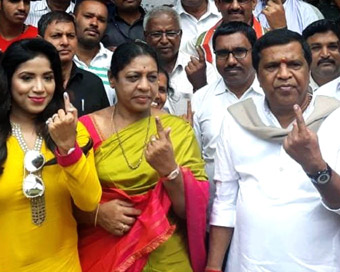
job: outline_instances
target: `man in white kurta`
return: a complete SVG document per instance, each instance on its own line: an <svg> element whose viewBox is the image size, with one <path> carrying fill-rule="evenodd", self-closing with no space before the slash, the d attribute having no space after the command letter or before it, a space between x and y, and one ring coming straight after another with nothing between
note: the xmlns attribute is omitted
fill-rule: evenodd
<svg viewBox="0 0 340 272"><path fill-rule="evenodd" d="M339 102L333 98L321 96L311 97L308 93L308 83L311 58L311 54L301 35L287 30L275 30L267 34L256 43L253 49L253 63L267 98L241 102L230 107L223 123L216 150L215 165L216 194L211 218L210 247L207 268L211 271L221 271L224 252L231 241L226 271L231 272L261 271L266 272L308 271L336 272L340 271L340 178L337 173L340 169L340 128L338 124L340 116ZM326 178L320 179L321 175Z"/></svg>
<svg viewBox="0 0 340 272"><path fill-rule="evenodd" d="M227 110L228 106L251 97L257 98L265 96L264 95L256 77L254 69L252 65L250 50L256 40L256 34L252 27L242 22L231 22L217 28L214 35L215 45L215 50L217 54L216 66L221 78L197 91L193 96L192 103L194 114L193 118L194 130L202 152L202 156L206 163L205 167L210 183L210 203L212 202L215 190L213 181L214 171L214 157L216 146L216 140L219 134L223 118ZM240 50L249 49L242 58L236 58L233 54L237 54L235 50Z"/></svg>

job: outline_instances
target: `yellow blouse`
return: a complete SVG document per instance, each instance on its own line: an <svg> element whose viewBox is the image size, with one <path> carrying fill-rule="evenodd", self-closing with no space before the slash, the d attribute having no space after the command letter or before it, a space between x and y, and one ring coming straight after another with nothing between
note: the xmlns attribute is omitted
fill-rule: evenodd
<svg viewBox="0 0 340 272"><path fill-rule="evenodd" d="M72 200L79 209L86 211L94 211L101 197L101 188L95 168L93 150L91 149L87 155L83 155L75 164L65 167L56 164L43 167L42 176L45 186L45 201L46 217L42 225L38 226L32 224L30 200L23 195L22 188L22 183L24 176L24 168L23 163L24 153L15 137L10 136L7 142L8 155L4 167L4 171L0 178L0 272L42 272L46 271L61 272L70 272L81 271L78 258L77 243L77 226L72 214ZM80 147L86 145L89 139L88 132L80 122L77 128L77 141ZM47 161L55 156L43 143L41 151Z"/></svg>

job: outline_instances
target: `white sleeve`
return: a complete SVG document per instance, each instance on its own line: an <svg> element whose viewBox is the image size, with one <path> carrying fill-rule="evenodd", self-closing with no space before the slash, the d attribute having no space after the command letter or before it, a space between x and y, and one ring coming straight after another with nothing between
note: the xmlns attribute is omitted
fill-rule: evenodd
<svg viewBox="0 0 340 272"><path fill-rule="evenodd" d="M216 190L210 221L211 225L227 227L235 227L236 211L236 205L239 187L238 179L239 181L239 176L234 167L230 149L230 145L228 141L228 121L231 116L227 115L223 122L220 134L217 141L215 157L215 172L214 181L216 184Z"/></svg>

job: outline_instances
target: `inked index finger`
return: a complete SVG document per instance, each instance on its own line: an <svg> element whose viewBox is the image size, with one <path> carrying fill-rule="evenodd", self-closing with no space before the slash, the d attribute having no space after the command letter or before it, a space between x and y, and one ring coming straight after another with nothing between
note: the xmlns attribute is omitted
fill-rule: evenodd
<svg viewBox="0 0 340 272"><path fill-rule="evenodd" d="M199 62L205 62L205 57L204 52L201 46L197 46L196 48L196 52L197 50Z"/></svg>
<svg viewBox="0 0 340 272"><path fill-rule="evenodd" d="M165 136L164 133L164 129L160 120L159 116L156 116L155 119L157 131L157 133L160 139L161 138Z"/></svg>
<svg viewBox="0 0 340 272"><path fill-rule="evenodd" d="M294 106L294 110L296 119L296 123L299 131L302 131L306 130L306 125L303 117L301 108L296 103Z"/></svg>

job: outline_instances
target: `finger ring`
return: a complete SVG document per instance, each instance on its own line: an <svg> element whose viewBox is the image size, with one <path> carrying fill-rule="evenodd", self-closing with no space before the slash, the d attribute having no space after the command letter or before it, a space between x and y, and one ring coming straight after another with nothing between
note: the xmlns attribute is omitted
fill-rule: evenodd
<svg viewBox="0 0 340 272"><path fill-rule="evenodd" d="M156 136L152 135L150 139L151 142L155 142L157 140Z"/></svg>
<svg viewBox="0 0 340 272"><path fill-rule="evenodd" d="M51 117L52 121L54 121L55 118L59 116L58 115L56 112L54 115L53 113L52 119Z"/></svg>

